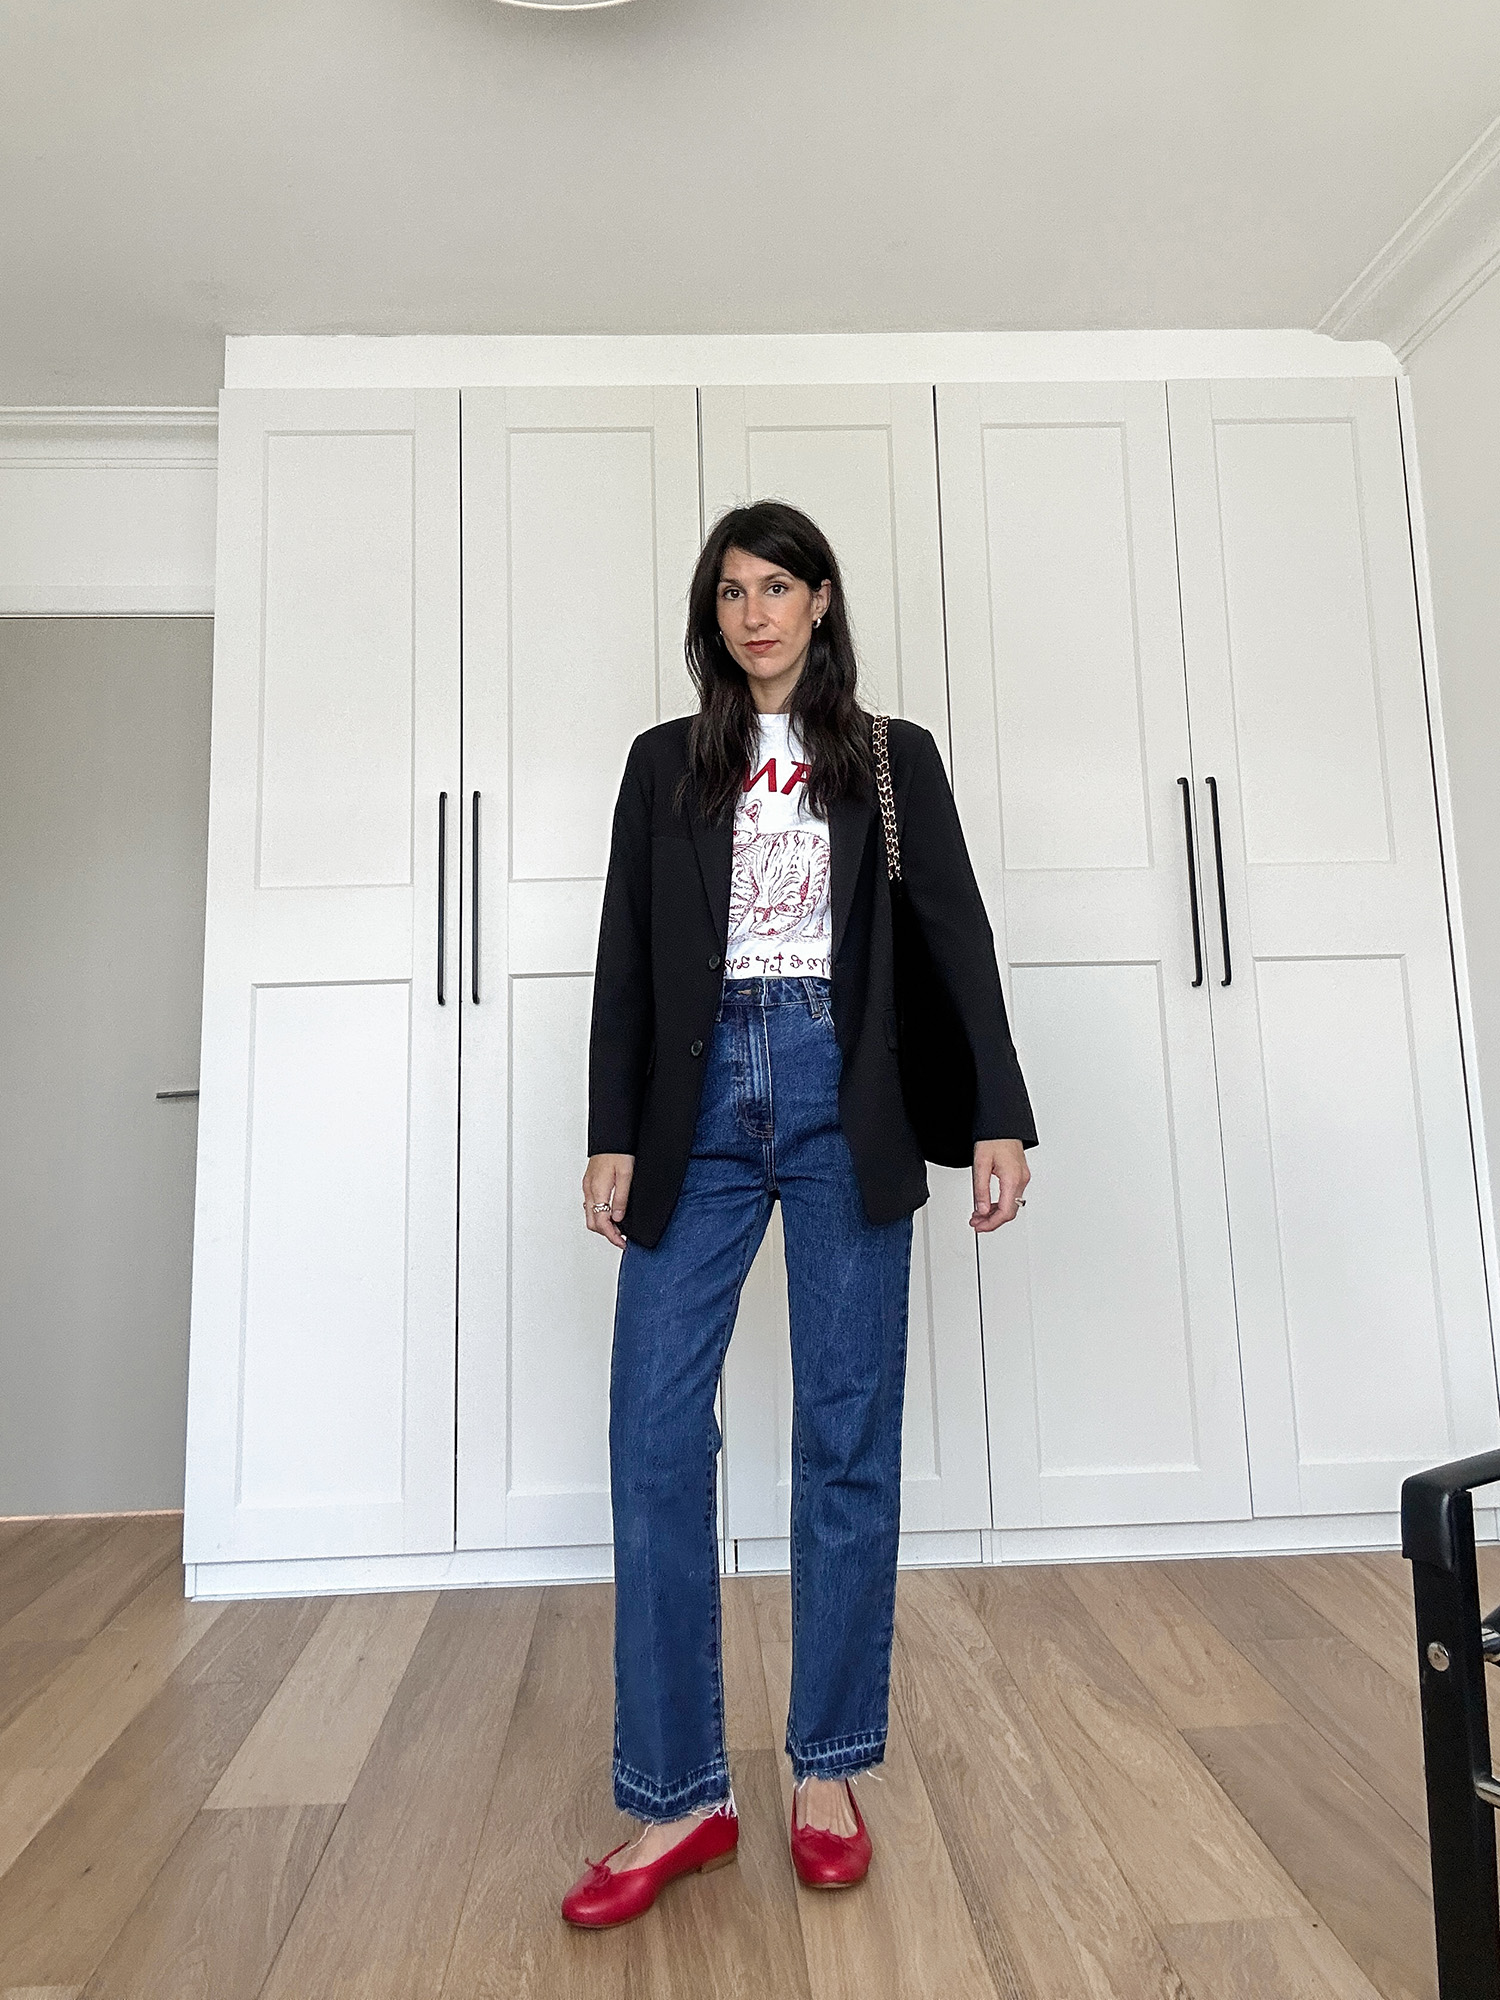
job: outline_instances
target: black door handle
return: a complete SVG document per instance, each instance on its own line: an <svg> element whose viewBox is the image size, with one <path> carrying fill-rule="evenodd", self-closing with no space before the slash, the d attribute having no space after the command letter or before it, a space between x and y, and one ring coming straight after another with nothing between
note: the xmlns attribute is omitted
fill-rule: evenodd
<svg viewBox="0 0 1500 2000"><path fill-rule="evenodd" d="M1214 776L1208 776L1205 781L1210 793L1212 825L1214 840L1218 903L1220 919L1224 975L1220 985L1227 988L1231 983L1232 971L1217 784Z"/></svg>
<svg viewBox="0 0 1500 2000"><path fill-rule="evenodd" d="M1195 849L1192 820L1190 782L1185 776L1178 779L1182 794L1188 882L1191 911L1195 975L1191 983L1195 989L1203 984L1203 964Z"/></svg>
<svg viewBox="0 0 1500 2000"><path fill-rule="evenodd" d="M437 891L437 962L436 997L439 1005L445 1005L446 923L446 809L448 794L444 791L439 794L438 809Z"/></svg>
<svg viewBox="0 0 1500 2000"><path fill-rule="evenodd" d="M472 798L471 859L471 998L476 1005L480 999L480 794L476 789Z"/></svg>

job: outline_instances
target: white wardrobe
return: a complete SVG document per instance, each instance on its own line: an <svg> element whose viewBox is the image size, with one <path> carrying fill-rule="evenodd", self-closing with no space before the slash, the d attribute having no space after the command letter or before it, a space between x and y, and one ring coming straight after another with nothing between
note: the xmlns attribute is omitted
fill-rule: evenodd
<svg viewBox="0 0 1500 2000"><path fill-rule="evenodd" d="M680 653L685 589L705 524L735 500L777 493L812 511L841 553L871 705L916 718L943 746L993 924L1041 1137L1024 1218L975 1244L966 1175L934 1168L914 1247L903 1493L905 1558L954 1562L1135 1549L1336 1545L1379 1536L1414 1465L1500 1442L1500 1429L1395 380L1359 376L1290 379L409 388L231 387L223 396L210 855L186 1528L191 1590L211 1595L608 1574L607 1380L616 1257L580 1220L591 974L614 791L631 737L694 703ZM776 1221L748 1283L723 1382L721 1522L727 1568L785 1563L790 1379Z"/></svg>

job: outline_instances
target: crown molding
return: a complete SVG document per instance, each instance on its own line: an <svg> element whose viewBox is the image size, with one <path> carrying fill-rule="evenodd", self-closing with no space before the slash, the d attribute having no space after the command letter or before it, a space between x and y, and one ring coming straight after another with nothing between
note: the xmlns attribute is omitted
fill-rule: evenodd
<svg viewBox="0 0 1500 2000"><path fill-rule="evenodd" d="M213 557L218 413L202 408L0 407L0 617L150 617L211 615L213 607Z"/></svg>
<svg viewBox="0 0 1500 2000"><path fill-rule="evenodd" d="M225 391L301 388L481 389L535 386L855 384L1395 376L1400 364L1381 342L1340 341L1304 328L1256 328L753 335L231 335L225 342Z"/></svg>
<svg viewBox="0 0 1500 2000"><path fill-rule="evenodd" d="M213 468L217 460L217 411L212 408L186 407L169 408L0 406L0 465L35 467Z"/></svg>
<svg viewBox="0 0 1500 2000"><path fill-rule="evenodd" d="M1386 341L1402 362L1500 268L1500 118L1496 119L1411 214L1318 323L1318 331L1342 338L1366 338Z"/></svg>

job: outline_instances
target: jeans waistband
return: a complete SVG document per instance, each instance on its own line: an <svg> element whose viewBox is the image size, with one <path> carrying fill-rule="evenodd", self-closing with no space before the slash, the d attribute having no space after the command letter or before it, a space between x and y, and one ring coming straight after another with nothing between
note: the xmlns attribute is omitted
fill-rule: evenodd
<svg viewBox="0 0 1500 2000"><path fill-rule="evenodd" d="M782 976L759 975L752 977L728 978L722 984L718 1013L721 1017L727 1008L772 1008L780 1006L800 1006L815 1014L827 1010L831 991L831 979L800 975Z"/></svg>

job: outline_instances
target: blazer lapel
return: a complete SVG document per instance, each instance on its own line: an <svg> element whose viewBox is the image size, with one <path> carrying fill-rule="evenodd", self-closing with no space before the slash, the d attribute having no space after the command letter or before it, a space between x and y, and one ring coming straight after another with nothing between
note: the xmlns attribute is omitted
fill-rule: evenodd
<svg viewBox="0 0 1500 2000"><path fill-rule="evenodd" d="M722 947L727 945L732 855L732 820L716 826L708 824L700 817L696 802L689 799L689 817L693 839L709 904L716 926L716 933Z"/></svg>

